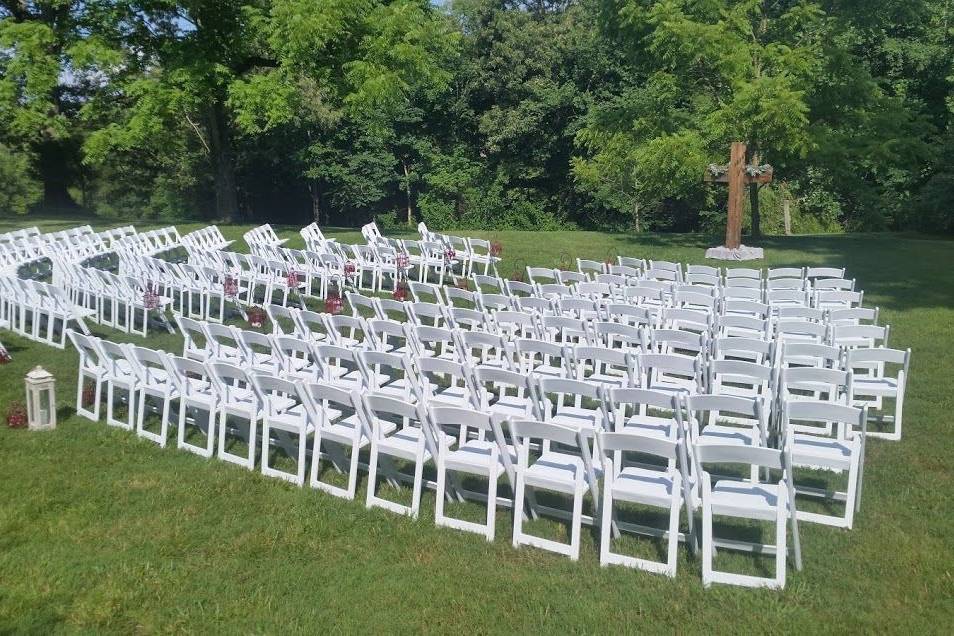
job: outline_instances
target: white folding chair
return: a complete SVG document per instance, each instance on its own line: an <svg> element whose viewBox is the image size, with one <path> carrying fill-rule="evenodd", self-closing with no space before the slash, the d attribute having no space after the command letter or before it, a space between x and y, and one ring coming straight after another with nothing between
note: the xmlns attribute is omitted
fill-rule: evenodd
<svg viewBox="0 0 954 636"><path fill-rule="evenodd" d="M514 546L529 545L568 556L573 560L579 559L581 530L583 521L583 500L588 490L592 494L594 503L599 501L598 473L592 462L588 442L576 428L553 423L530 420L511 421L510 428L517 451L518 459L515 469L516 483L514 502L514 524L512 542ZM529 509L534 519L541 512L570 522L570 540L568 544L526 533L523 529L524 519L523 508L528 495L532 495L536 490L555 492L572 497L572 512L539 504L532 497ZM540 440L541 454L531 459L531 440Z"/></svg>
<svg viewBox="0 0 954 636"><path fill-rule="evenodd" d="M855 511L860 510L860 498L864 462L866 423L867 416L866 407L858 408L827 402L803 400L785 402L783 416L783 430L785 447L791 456L792 466L807 471L842 474L847 477L847 485L844 491L826 487L822 488L796 485L796 492L825 501L844 503L844 514L838 515L802 510L798 512L798 519L837 527L852 528ZM824 434L824 429L829 426L835 429L831 435ZM797 432L808 431L811 427L817 432Z"/></svg>
<svg viewBox="0 0 954 636"><path fill-rule="evenodd" d="M497 334L478 331L469 331L461 330L455 333L458 339L458 351L461 361L475 368L492 368L512 370L516 370L518 365L511 345L505 338Z"/></svg>
<svg viewBox="0 0 954 636"><path fill-rule="evenodd" d="M431 405L449 406L468 409L479 409L479 400L473 385L472 370L459 362L431 357L418 359L416 363L417 379L414 386L418 393L417 399L422 402Z"/></svg>
<svg viewBox="0 0 954 636"><path fill-rule="evenodd" d="M608 387L627 387L636 385L636 360L633 354L628 352L604 347L578 346L571 348L573 363L576 370L576 379L598 384Z"/></svg>
<svg viewBox="0 0 954 636"><path fill-rule="evenodd" d="M410 357L370 350L356 352L355 358L362 376L365 391L378 395L384 395L408 402L415 402L420 391L416 385L416 375L412 365Z"/></svg>
<svg viewBox="0 0 954 636"><path fill-rule="evenodd" d="M851 403L856 406L866 406L869 412L880 412L875 424L891 424L891 429L868 431L867 436L882 438L897 441L901 439L903 410L906 386L909 373L911 350L901 350L881 348L873 349L853 349L848 351L846 357L846 367L853 372ZM892 415L883 414L884 400L894 399L894 411Z"/></svg>
<svg viewBox="0 0 954 636"><path fill-rule="evenodd" d="M696 546L692 509L688 506L690 500L688 466L684 435L673 440L627 432L600 432L599 445L603 452L603 493L600 548L600 565L614 564L641 569L674 577L676 573L678 543L680 539L687 540L695 554ZM663 562L629 556L612 551L612 536L619 536L620 530L665 538L667 559ZM619 518L616 502L639 504L669 511L668 527L663 529L627 522ZM654 468L624 464L625 453L637 453L641 457L653 457L666 463ZM685 507L688 526L688 537L679 531L681 511Z"/></svg>
<svg viewBox="0 0 954 636"><path fill-rule="evenodd" d="M254 469L255 463L257 436L261 407L250 376L243 368L225 362L213 362L208 365L213 378L213 388L219 408L218 435L218 459L244 466L250 470ZM230 436L241 437L247 444L247 451L245 456L232 452L232 447L229 443ZM245 432L229 424L229 417L243 419L248 422Z"/></svg>
<svg viewBox="0 0 954 636"><path fill-rule="evenodd" d="M257 373L252 376L252 382L260 404L262 413L261 462L261 471L263 475L277 477L300 486L304 484L306 469L306 453L308 442L308 436L314 432L315 425L300 397L295 383L275 376ZM292 472L271 466L273 432L276 441L290 457L296 460L296 470ZM297 446L290 438L294 436L297 440Z"/></svg>
<svg viewBox="0 0 954 636"><path fill-rule="evenodd" d="M310 486L339 497L353 500L356 494L360 451L370 443L372 433L359 393L320 383L297 384L299 398L314 426ZM337 472L348 476L347 486L340 487L321 479L321 459L328 457ZM394 429L386 429L389 434Z"/></svg>
<svg viewBox="0 0 954 636"><path fill-rule="evenodd" d="M169 374L178 390L179 400L177 447L207 458L212 457L214 450L218 412L218 400L213 385L214 380L207 364L188 358L170 355L167 358ZM205 444L201 446L189 441L189 427L190 423L205 435ZM203 422L198 415L204 412L207 417Z"/></svg>
<svg viewBox="0 0 954 636"><path fill-rule="evenodd" d="M478 367L473 369L474 385L479 403L479 411L488 413L497 421L512 419L540 419L539 411L535 395L527 375L512 370L490 367Z"/></svg>
<svg viewBox="0 0 954 636"><path fill-rule="evenodd" d="M774 449L732 445L714 444L695 448L696 460L703 469L709 464L738 464L749 467L749 472L756 475L762 469L781 471L779 481L763 483L723 477L714 482L706 470L700 473L702 517L702 579L705 588L714 583L724 583L751 587L784 588L786 581L786 566L788 553L787 532L791 526L793 550L796 570L802 570L802 563L793 487L791 461L788 453ZM716 547L728 549L769 553L775 555L775 576L762 577L715 570L713 566L713 557ZM766 544L714 538L712 519L717 516L775 523L775 544Z"/></svg>
<svg viewBox="0 0 954 636"><path fill-rule="evenodd" d="M138 390L138 376L135 370L135 362L129 349L130 345L117 344L103 339L93 341L101 354L101 358L107 370L105 377L107 389L107 424L130 430L135 429L136 415L135 403ZM116 389L124 390L127 395L127 414L125 422L119 420L114 417Z"/></svg>
<svg viewBox="0 0 954 636"><path fill-rule="evenodd" d="M95 343L95 337L80 334L72 330L68 330L67 335L79 354L79 361L76 397L76 410L77 414L93 421L99 421L103 386L107 381L108 367ZM90 405L86 405L86 380L93 381L93 399ZM0 343L0 355L7 352ZM92 410L86 407L91 406Z"/></svg>
<svg viewBox="0 0 954 636"><path fill-rule="evenodd" d="M673 394L669 393L639 388L611 388L603 392L603 405L606 422L611 423L606 429L621 433L632 433L638 435L666 439L672 441L677 439L682 419L676 412L681 407L681 403ZM614 458L616 465L620 466L619 458Z"/></svg>
<svg viewBox="0 0 954 636"><path fill-rule="evenodd" d="M516 450L506 439L499 421L487 414L471 409L431 404L426 411L433 431L442 431L448 428L458 428L458 441L457 449L451 449L445 436L440 437L442 447L437 454L437 487L435 507L435 521L437 525L483 534L489 542L495 537L496 509L500 504L513 506L513 501L497 497L499 478L505 474L512 489L515 481ZM460 503L472 498L486 502L486 523L480 524L449 516L445 511L445 498L449 498L447 484L449 474L451 478L451 492ZM461 473L488 479L487 493L478 493L465 489L455 475ZM471 432L476 433L476 438L471 438Z"/></svg>
<svg viewBox="0 0 954 636"><path fill-rule="evenodd" d="M449 448L453 439L441 432L432 430L423 406L383 395L365 394L362 399L371 424L372 432L366 504L368 508L376 506L417 518L421 496L424 485L423 468L441 449ZM411 504L405 505L380 497L377 493L377 475L380 462L392 487L397 487L399 481L412 481ZM394 463L394 459L413 463L414 475L410 476L400 472Z"/></svg>
<svg viewBox="0 0 954 636"><path fill-rule="evenodd" d="M130 350L134 363L133 367L137 377L137 387L139 392L137 398L137 435L158 443L161 448L166 446L172 401L179 398L178 388L172 377L169 364L164 351L155 351L134 345ZM150 397L161 400L161 408L156 409L160 417L159 432L155 433L147 429L145 420L147 403Z"/></svg>

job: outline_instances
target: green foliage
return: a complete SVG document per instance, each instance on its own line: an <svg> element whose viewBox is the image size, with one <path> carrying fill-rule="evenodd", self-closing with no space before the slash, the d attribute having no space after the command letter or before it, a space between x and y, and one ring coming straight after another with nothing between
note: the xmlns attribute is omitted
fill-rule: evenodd
<svg viewBox="0 0 954 636"><path fill-rule="evenodd" d="M31 206L39 202L42 196L42 186L32 173L29 157L21 153L16 153L4 145L0 143L0 213L6 213L25 214Z"/></svg>
<svg viewBox="0 0 954 636"><path fill-rule="evenodd" d="M747 141L750 161L772 164L787 193L781 197L778 184L763 186L758 199L767 232L778 232L782 198L791 200L795 231L866 230L897 228L950 231L954 37L949 0L790 0L537 0L533 2L393 0L47 0L0 3L0 143L27 161L50 205L81 204L108 216L253 218L352 225L382 214L403 226L420 218L437 227L502 228L596 227L635 230L722 230L726 188L703 183L705 165L727 162L730 141Z"/></svg>

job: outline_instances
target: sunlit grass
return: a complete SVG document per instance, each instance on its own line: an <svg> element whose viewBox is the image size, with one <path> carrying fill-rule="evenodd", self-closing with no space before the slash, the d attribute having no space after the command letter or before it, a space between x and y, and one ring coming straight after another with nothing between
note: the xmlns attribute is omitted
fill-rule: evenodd
<svg viewBox="0 0 954 636"><path fill-rule="evenodd" d="M954 620L951 556L954 552L951 414L954 408L949 378L954 377L954 243L894 235L767 238L765 265L844 264L865 291L866 304L881 306L894 346L914 349L902 443L869 441L862 509L851 532L802 523L805 571L790 571L787 589L779 593L725 587L701 588L698 561L682 546L676 580L621 568L599 568L597 530L585 529L580 562L528 548L511 548L511 511L498 510L496 540L433 526L434 494L425 492L419 521L364 507L366 475L362 474L356 502L343 501L306 487L302 489L234 465L176 450L171 426L169 449L73 415L77 356L71 351L57 351L0 331L15 361L0 368L0 413L23 394L22 376L39 363L57 376L60 423L52 434L0 429L0 632L115 631L271 632L332 630L354 632L574 632L693 631L746 633L758 631L880 631L943 632ZM561 260L618 254L700 262L709 239L700 236L503 232L492 234L504 244L504 276L523 264L557 266ZM773 562L721 551L716 564L762 575ZM659 547L653 540L627 537L616 543L617 551L658 559ZM565 525L544 519L526 528L560 540L568 538ZM448 505L448 513L482 523L483 506L469 503ZM181 349L180 337L155 331L147 345L175 352ZM380 481L381 494L407 504L410 489L394 490ZM93 326L96 333L132 343L142 340ZM649 509L625 511L650 524L659 521ZM45 232L75 224L67 220L41 221ZM294 228L280 228L293 247L302 243ZM0 219L0 231L35 221ZM340 240L359 240L357 231L331 232ZM245 227L223 227L227 237L240 239ZM321 478L342 486L341 478L326 470Z"/></svg>

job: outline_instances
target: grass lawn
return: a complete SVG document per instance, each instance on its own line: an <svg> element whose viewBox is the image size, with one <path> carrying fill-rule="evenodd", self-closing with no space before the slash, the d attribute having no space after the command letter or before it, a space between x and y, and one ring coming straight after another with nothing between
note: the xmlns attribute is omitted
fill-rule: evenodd
<svg viewBox="0 0 954 636"><path fill-rule="evenodd" d="M683 547L676 580L622 568L600 569L594 531L585 533L580 562L530 548L514 549L510 546L511 513L501 509L494 544L476 535L434 527L432 493L426 493L421 518L413 520L289 485L233 465L168 448L72 415L78 357L0 332L15 361L0 368L0 415L23 393L22 377L34 364L42 364L57 375L61 421L56 432L38 434L0 428L0 633L69 631L314 632L323 629L345 632L588 632L679 631L732 633L881 631L914 633L949 632L954 622L954 437L951 380L954 376L954 243L897 234L767 238L765 266L820 264L846 266L865 293L866 305L880 306L894 347L913 349L902 442L868 442L862 508L851 531L801 523L805 570L797 574L790 568L787 589L774 592L719 586L703 590L697 562ZM508 276L516 264L553 266L563 258L604 258L610 253L701 263L709 239L701 236L500 232L506 261L500 272ZM77 224L63 219L0 219L0 232L39 222L46 232ZM157 333L148 346L179 352L179 337ZM757 573L763 565L743 556L730 560ZM355 230L329 233L348 242L360 238ZM223 227L228 238L239 238L246 227ZM279 231L301 246L296 227ZM99 335L122 336L91 325Z"/></svg>

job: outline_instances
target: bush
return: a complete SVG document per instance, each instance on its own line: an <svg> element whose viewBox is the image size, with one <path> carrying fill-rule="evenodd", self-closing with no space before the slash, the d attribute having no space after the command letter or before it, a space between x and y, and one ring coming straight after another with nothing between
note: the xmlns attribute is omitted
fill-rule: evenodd
<svg viewBox="0 0 954 636"><path fill-rule="evenodd" d="M0 144L0 213L6 213L25 214L32 206L40 201L43 195L42 184L33 175L30 163L29 157L22 153L16 153L5 145Z"/></svg>

